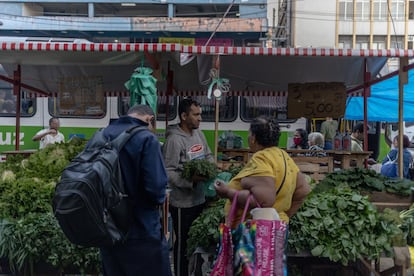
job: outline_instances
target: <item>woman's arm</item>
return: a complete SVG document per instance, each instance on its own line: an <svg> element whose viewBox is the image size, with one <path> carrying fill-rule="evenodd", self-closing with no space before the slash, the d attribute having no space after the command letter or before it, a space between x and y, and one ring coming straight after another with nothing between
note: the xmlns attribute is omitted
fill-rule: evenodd
<svg viewBox="0 0 414 276"><path fill-rule="evenodd" d="M242 188L248 190L252 193L254 197L261 207L272 207L274 204L276 199L276 195L275 178L268 176L250 176L242 178L240 183Z"/></svg>
<svg viewBox="0 0 414 276"><path fill-rule="evenodd" d="M259 203L261 207L272 207L275 201L276 197L276 189L274 185L274 178L270 177L260 176L253 176L249 177L244 177L241 181L241 185L242 189L239 193L238 198L238 207L244 207L247 199L250 194L254 194L253 195L257 202L251 202L251 207L255 207ZM225 198L232 200L237 190L228 187L224 182L218 180L215 184L215 188L218 195Z"/></svg>
<svg viewBox="0 0 414 276"><path fill-rule="evenodd" d="M286 213L289 217L289 218L293 216L298 210L301 207L307 196L311 190L310 186L303 174L300 172L298 172L297 177L296 184L296 188L292 198L292 202L291 207Z"/></svg>

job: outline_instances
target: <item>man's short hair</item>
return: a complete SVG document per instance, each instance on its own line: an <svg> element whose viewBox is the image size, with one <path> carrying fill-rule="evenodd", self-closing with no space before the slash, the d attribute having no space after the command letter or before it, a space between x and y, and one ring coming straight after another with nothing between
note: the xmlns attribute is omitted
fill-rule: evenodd
<svg viewBox="0 0 414 276"><path fill-rule="evenodd" d="M49 127L51 123L55 120L59 121L59 118L57 117L51 117L49 120Z"/></svg>
<svg viewBox="0 0 414 276"><path fill-rule="evenodd" d="M195 100L191 98L184 98L184 99L180 101L178 109L179 115L180 117L182 113L189 113L191 109L191 106L194 105L198 107L199 105L200 107L200 103Z"/></svg>
<svg viewBox="0 0 414 276"><path fill-rule="evenodd" d="M150 115L155 116L154 113L154 111L148 105L138 104L129 108L128 112L127 113L128 115L132 114L145 115Z"/></svg>

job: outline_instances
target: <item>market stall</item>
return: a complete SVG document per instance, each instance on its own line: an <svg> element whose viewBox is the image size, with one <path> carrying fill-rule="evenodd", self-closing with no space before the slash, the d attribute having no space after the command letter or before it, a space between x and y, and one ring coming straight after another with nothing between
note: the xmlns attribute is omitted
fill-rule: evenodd
<svg viewBox="0 0 414 276"><path fill-rule="evenodd" d="M207 91L204 81L208 79L208 73L212 66L213 56L220 56L220 78L228 78L232 91L269 91L273 93L289 90L289 84L318 83L342 83L345 89L365 84L367 73L375 77L389 57L414 57L413 50L387 50L303 49L262 48L199 46L185 46L177 44L122 44L90 43L86 44L56 43L2 43L0 49L0 59L15 86L16 94L20 93L22 84L38 93L53 95L59 91L59 81L52 81L73 77L99 75L102 80L102 91L107 92L115 91L125 92L124 83L135 67L143 61L154 70L154 74L161 76L162 70L168 68L174 71L174 78L171 83L160 77L158 89L166 89L177 94L187 90ZM176 60L176 56L182 53L197 55L192 63L182 67ZM305 102L309 104L316 99L301 95ZM19 116L16 115L16 135L19 133ZM348 202L355 203L353 194L349 194ZM316 107L309 111L310 116L318 111ZM364 208L371 212L367 204L364 200ZM217 129L221 128L218 122Z"/></svg>

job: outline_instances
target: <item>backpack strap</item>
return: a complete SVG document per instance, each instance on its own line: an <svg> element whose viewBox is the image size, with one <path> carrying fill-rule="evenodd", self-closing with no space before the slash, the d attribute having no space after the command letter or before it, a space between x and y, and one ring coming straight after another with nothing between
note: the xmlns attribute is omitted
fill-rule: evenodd
<svg viewBox="0 0 414 276"><path fill-rule="evenodd" d="M124 131L111 141L110 142L110 143L120 151L128 140L138 132L145 130L149 130L147 126L134 126Z"/></svg>

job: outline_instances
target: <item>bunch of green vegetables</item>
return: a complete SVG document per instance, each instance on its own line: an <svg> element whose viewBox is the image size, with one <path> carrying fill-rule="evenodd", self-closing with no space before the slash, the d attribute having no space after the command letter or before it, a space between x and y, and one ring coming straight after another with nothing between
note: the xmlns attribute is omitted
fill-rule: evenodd
<svg viewBox="0 0 414 276"><path fill-rule="evenodd" d="M371 260L378 258L381 253L392 254L392 240L395 234L392 224L382 220L376 208L369 202L368 198L345 186L343 187L336 187L319 193L313 192L310 194L297 214L291 220L289 226L289 236L288 245L291 252L309 251L314 256L325 257L334 262L339 262L345 265L356 260L361 257L367 258Z"/></svg>
<svg viewBox="0 0 414 276"><path fill-rule="evenodd" d="M224 211L225 199L220 199L209 204L204 210L197 219L193 222L189 232L189 238L187 241L187 256L191 256L197 247L201 247L207 250L215 247L219 239L219 228L220 223L224 221Z"/></svg>
<svg viewBox="0 0 414 276"><path fill-rule="evenodd" d="M99 271L99 254L97 248L81 248L73 245L64 235L52 213L51 202L54 191L55 185L59 178L63 169L85 146L86 140L72 139L71 142L51 145L33 154L28 158L23 158L19 156L8 158L0 166L0 256L8 259L12 270L19 272L28 271L28 275L33 275L33 265L38 261L44 261L63 270L68 266L80 270L90 269L94 271Z"/></svg>
<svg viewBox="0 0 414 276"><path fill-rule="evenodd" d="M184 163L183 168L183 172L182 170L181 176L189 181L192 181L193 176L196 175L203 177L207 179L211 179L216 177L218 173L218 170L216 164L209 161L205 159L194 159Z"/></svg>
<svg viewBox="0 0 414 276"><path fill-rule="evenodd" d="M76 268L86 274L87 271L99 272L100 262L99 252L94 248L82 248L73 244L67 240L60 228L56 220L51 212L45 213L31 213L16 220L9 221L7 220L0 220L0 256L8 257L9 263L13 265L12 270L21 271L24 269L29 272L24 275L33 275L36 262L44 261L62 270L69 268Z"/></svg>
<svg viewBox="0 0 414 276"><path fill-rule="evenodd" d="M385 177L377 173L373 170L360 168L354 168L352 169L337 171L326 175L326 177L314 188L318 191L321 191L345 184L349 186L351 189L361 191L384 191L404 196L411 196L411 188L414 187L414 182L407 179L391 178Z"/></svg>
<svg viewBox="0 0 414 276"><path fill-rule="evenodd" d="M389 208L385 208L381 214L383 219L388 222L392 225L398 229L394 231L396 234L392 241L394 246L400 246L398 247L409 245L414 246L414 203L409 209L400 211L393 209Z"/></svg>

